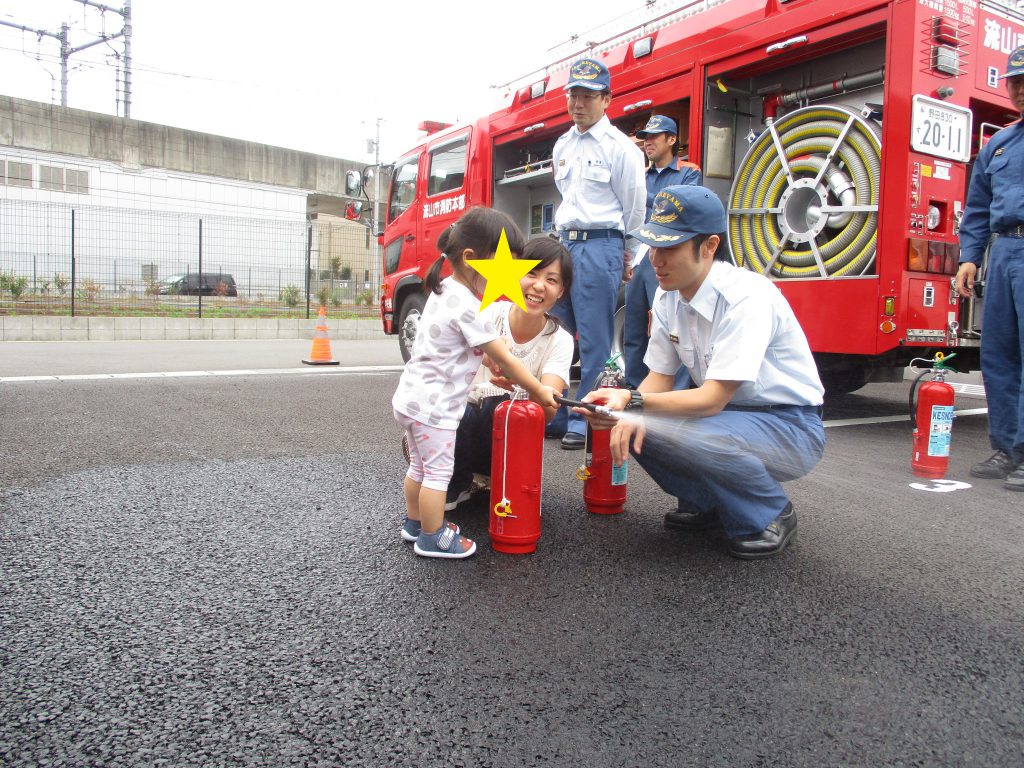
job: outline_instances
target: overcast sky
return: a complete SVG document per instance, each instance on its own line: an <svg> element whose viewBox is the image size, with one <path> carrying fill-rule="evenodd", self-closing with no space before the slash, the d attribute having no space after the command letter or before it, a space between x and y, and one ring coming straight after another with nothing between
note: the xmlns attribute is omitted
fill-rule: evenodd
<svg viewBox="0 0 1024 768"><path fill-rule="evenodd" d="M381 160L392 161L420 136L415 127L423 119L451 121L471 119L500 105L494 86L513 80L554 59L550 50L575 34L590 40L612 26L628 27L687 0L659 0L650 11L645 0L590 0L586 3L532 0L498 3L476 0L408 1L350 0L132 0L132 118L361 161L373 160L366 142L375 136L375 118L381 118ZM0 26L0 94L60 104L60 43L55 39ZM71 24L70 42L72 49L122 29L122 16L98 11L74 0L0 0L0 20L58 34L63 21ZM115 67L124 45L120 39L71 55L68 102L71 107L116 114ZM110 7L123 8L124 0L96 0Z"/></svg>

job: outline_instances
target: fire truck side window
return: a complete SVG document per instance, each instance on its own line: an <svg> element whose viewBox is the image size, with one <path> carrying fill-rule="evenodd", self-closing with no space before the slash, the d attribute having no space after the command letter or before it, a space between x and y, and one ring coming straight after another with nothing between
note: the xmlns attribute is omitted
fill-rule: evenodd
<svg viewBox="0 0 1024 768"><path fill-rule="evenodd" d="M447 144L432 151L430 157L430 165L428 185L428 195L432 196L461 188L465 177L467 154L468 136L463 136L454 143Z"/></svg>
<svg viewBox="0 0 1024 768"><path fill-rule="evenodd" d="M389 205L388 221L395 221L409 206L415 198L418 173L418 157L412 157L402 162L397 168L394 174Z"/></svg>

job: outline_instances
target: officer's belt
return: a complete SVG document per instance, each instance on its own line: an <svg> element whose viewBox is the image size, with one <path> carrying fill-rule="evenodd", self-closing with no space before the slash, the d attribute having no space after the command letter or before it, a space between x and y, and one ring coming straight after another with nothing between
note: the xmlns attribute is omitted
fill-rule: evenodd
<svg viewBox="0 0 1024 768"><path fill-rule="evenodd" d="M567 241L584 241L605 238L623 238L623 234L620 230L614 229L589 229L585 230L563 230L561 234Z"/></svg>
<svg viewBox="0 0 1024 768"><path fill-rule="evenodd" d="M1024 224L998 232L997 235L1001 237L1024 238Z"/></svg>
<svg viewBox="0 0 1024 768"><path fill-rule="evenodd" d="M798 410L817 413L820 417L823 411L822 406L787 404L733 405L728 403L723 410L730 411L757 412L768 412L773 411L777 412Z"/></svg>

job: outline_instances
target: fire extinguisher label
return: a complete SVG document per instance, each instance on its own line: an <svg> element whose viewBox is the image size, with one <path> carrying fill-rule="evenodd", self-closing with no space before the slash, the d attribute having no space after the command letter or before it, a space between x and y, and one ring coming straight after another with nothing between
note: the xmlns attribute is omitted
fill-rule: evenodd
<svg viewBox="0 0 1024 768"><path fill-rule="evenodd" d="M927 454L933 456L948 457L950 452L951 435L954 416L954 405L933 405L930 424L928 447Z"/></svg>
<svg viewBox="0 0 1024 768"><path fill-rule="evenodd" d="M611 480L611 485L616 486L626 485L628 480L628 462L624 462L621 466L612 465Z"/></svg>

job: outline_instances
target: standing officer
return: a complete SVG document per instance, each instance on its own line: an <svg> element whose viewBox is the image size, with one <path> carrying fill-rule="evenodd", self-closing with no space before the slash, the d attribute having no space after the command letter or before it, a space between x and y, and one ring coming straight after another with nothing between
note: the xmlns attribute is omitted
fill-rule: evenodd
<svg viewBox="0 0 1024 768"><path fill-rule="evenodd" d="M981 365L988 403L990 443L996 454L970 468L972 476L1004 480L1004 488L1024 492L1024 400L1021 393L1024 346L1022 331L1024 320L1024 120L1019 120L994 135L977 156L960 230L961 260L956 279L957 290L963 296L970 296L986 246L991 242L985 276ZM1010 55L1005 75L1007 93L1015 109L1024 115L1024 46L1020 46Z"/></svg>
<svg viewBox="0 0 1024 768"><path fill-rule="evenodd" d="M581 369L578 399L590 391L610 355L618 291L623 279L628 280L635 246L625 239L626 233L642 225L644 220L645 194L643 154L629 137L612 125L605 113L612 100L610 70L595 59L584 59L573 63L565 90L573 127L558 139L553 150L554 179L562 199L555 215L555 227L572 257L574 271L571 292L556 305L555 312L573 334L578 331ZM577 414L570 414L562 448L579 449L584 447L585 420Z"/></svg>
<svg viewBox="0 0 1024 768"><path fill-rule="evenodd" d="M643 416L639 419L587 415L598 426L614 426L610 437L613 460L620 465L631 453L659 486L678 499L678 509L666 515L666 527L694 531L722 524L730 541L729 553L744 560L779 555L795 534L797 522L793 506L780 483L804 476L820 461L825 442L821 413L823 390L806 338L784 296L769 278L730 264L725 244L726 216L722 202L708 189L698 186L674 186L658 194L650 221L632 235L651 246L649 256L660 286L653 309L651 337L645 361L651 371L637 390L601 389L589 394L586 400L604 399L612 410L628 410ZM673 379L681 365L689 372L694 388L673 391Z"/></svg>
<svg viewBox="0 0 1024 768"><path fill-rule="evenodd" d="M650 219L653 202L657 193L669 186L684 185L701 185L702 177L698 167L676 156L677 126L671 118L661 115L653 115L645 126L636 136L643 139L643 150L650 163L646 176L647 199L645 222ZM639 262L635 262L632 278L626 286L623 355L628 378L635 387L646 377L648 370L643 360L648 344L651 307L658 284L649 260L639 255Z"/></svg>

